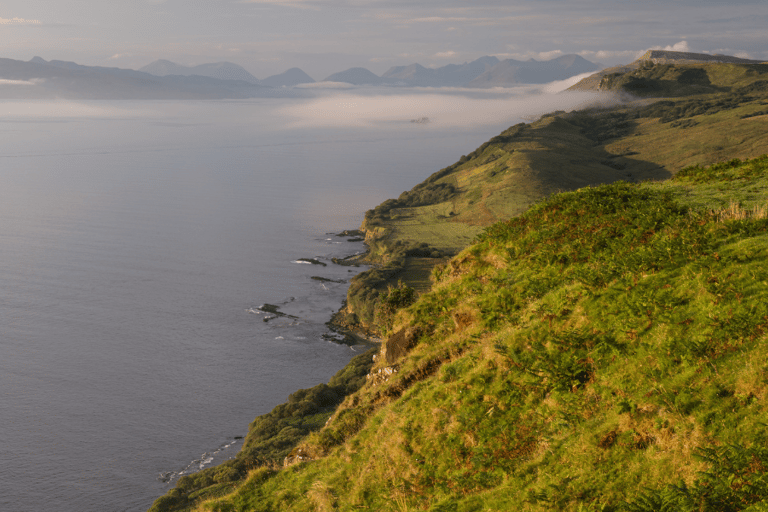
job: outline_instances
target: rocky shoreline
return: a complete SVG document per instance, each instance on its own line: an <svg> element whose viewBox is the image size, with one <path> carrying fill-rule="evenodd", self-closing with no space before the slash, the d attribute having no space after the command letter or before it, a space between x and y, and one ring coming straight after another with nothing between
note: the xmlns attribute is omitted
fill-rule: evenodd
<svg viewBox="0 0 768 512"><path fill-rule="evenodd" d="M347 322L347 299L325 324L330 333L322 335L328 341L356 348L359 352L325 384L319 384L309 389L297 390L290 395L287 402L276 407L269 413L256 417L250 425L240 450L234 458L181 477L167 493L157 499L149 510L155 512L187 511L192 509L198 501L225 493L256 467L269 467L282 465L285 458L307 434L321 428L348 394L352 393L365 383L382 341L374 332L366 329L360 325ZM364 252L330 260L336 265L354 267L372 264L368 259L369 249ZM265 313L264 322L280 318L297 319L292 315L282 312L279 305L265 303L257 308L259 312ZM365 233L359 230L346 230L334 235L350 242L364 241ZM324 268L327 264L316 258L297 258L300 262ZM313 275L311 279L322 282L347 282Z"/></svg>

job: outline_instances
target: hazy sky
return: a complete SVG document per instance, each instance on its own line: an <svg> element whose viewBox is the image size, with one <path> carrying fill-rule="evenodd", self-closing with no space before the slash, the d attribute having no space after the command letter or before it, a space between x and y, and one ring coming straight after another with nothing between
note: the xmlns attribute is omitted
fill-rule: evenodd
<svg viewBox="0 0 768 512"><path fill-rule="evenodd" d="M328 0L5 0L0 3L0 57L28 60L37 54L46 59L72 60L83 64L138 68L162 57L186 65L227 60L242 65L260 79L298 65L316 79L353 66L364 66L379 74L392 66L416 62L430 66L467 62L483 55L522 59L546 59L573 52L606 65L629 62L650 47L728 54L768 60L768 3L764 0Z"/></svg>

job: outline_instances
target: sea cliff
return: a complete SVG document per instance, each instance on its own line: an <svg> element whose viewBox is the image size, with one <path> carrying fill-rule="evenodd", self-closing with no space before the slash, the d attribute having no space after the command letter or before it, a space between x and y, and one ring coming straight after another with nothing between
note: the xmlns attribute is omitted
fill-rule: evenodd
<svg viewBox="0 0 768 512"><path fill-rule="evenodd" d="M768 393L768 277L764 263L768 250L768 156L766 113L768 66L756 64L644 65L604 82L604 90L626 94L627 102L614 108L550 114L530 124L514 126L412 189L366 213L362 227L374 268L354 278L336 324L384 338L381 347L358 357L327 384L293 394L288 403L253 421L241 455L233 462L181 479L151 510L661 510L744 510L768 498L768 462L763 429Z"/></svg>

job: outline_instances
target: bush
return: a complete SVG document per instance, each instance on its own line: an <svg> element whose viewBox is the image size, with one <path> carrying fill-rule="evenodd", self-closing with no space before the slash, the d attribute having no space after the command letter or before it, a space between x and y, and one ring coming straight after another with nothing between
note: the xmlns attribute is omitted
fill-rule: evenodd
<svg viewBox="0 0 768 512"><path fill-rule="evenodd" d="M395 314L400 309L410 306L416 299L415 290L399 281L397 287L389 286L386 292L380 295L376 306L375 317L375 323L385 331L390 331Z"/></svg>

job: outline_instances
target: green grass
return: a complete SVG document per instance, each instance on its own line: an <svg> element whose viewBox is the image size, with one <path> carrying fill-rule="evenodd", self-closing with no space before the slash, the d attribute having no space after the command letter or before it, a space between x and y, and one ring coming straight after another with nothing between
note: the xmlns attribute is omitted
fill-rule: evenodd
<svg viewBox="0 0 768 512"><path fill-rule="evenodd" d="M632 184L623 182L554 195L517 218L492 225L472 245L436 271L436 286L399 314L396 327L419 327L420 342L388 380L368 383L346 400L327 426L304 440L296 449L313 460L278 471L257 471L232 495L207 501L199 510L451 510L743 510L768 498L768 457L765 452L768 387L768 219L759 214L725 215L712 210L712 190L727 184L730 188L722 199L768 185L768 157L745 162L733 161L712 167L687 169L669 183Z"/></svg>
<svg viewBox="0 0 768 512"><path fill-rule="evenodd" d="M185 479L155 504L154 510L280 511L289 510L473 511L478 510L765 510L768 459L764 450L768 392L768 156L768 127L763 112L768 96L761 84L768 68L730 65L705 65L706 77L672 67L640 70L648 79L697 88L697 95L626 105L612 109L551 114L532 124L514 126L408 192L368 212L363 226L376 268L353 279L348 295L347 319L381 333L416 328L420 342L393 368L385 368L384 358L355 360L346 377L355 384L335 391L336 380L292 399L254 423L238 460ZM318 404L329 387L343 403ZM297 463L281 469L275 464L286 456Z"/></svg>
<svg viewBox="0 0 768 512"><path fill-rule="evenodd" d="M703 64L646 66L617 78L609 89L625 89L620 79L660 81L667 85L647 93L653 96L672 93L672 97L654 102L636 102L614 108L550 114L533 123L514 125L453 164L435 173L413 189L383 203L367 213L362 228L368 233L369 261L390 267L385 273L359 274L348 295L349 320L375 332L374 312L378 295L399 280L420 291L425 288L423 273L413 273L407 248L425 243L439 255L455 255L488 225L520 214L532 205L553 193L622 180L633 182L668 179L687 166L708 164L733 158L753 158L768 152L768 118L752 115L764 111L768 98L768 65ZM433 265L443 262L440 258L433 258Z"/></svg>

